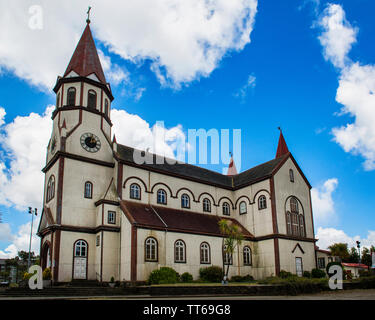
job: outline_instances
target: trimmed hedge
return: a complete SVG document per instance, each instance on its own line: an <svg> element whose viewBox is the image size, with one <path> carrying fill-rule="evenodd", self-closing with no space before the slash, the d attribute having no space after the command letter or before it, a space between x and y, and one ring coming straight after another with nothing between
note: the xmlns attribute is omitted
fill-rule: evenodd
<svg viewBox="0 0 375 320"><path fill-rule="evenodd" d="M237 276L233 276L230 280L230 282L247 282L254 281L254 279L251 275L241 276L235 275Z"/></svg>
<svg viewBox="0 0 375 320"><path fill-rule="evenodd" d="M171 284L176 283L178 282L180 277L178 273L172 268L168 267L161 267L160 269L154 270L150 273L148 280L149 285L150 284Z"/></svg>
<svg viewBox="0 0 375 320"><path fill-rule="evenodd" d="M311 273L311 277L314 278L326 278L326 273L322 270L315 268L313 269L312 269Z"/></svg>
<svg viewBox="0 0 375 320"><path fill-rule="evenodd" d="M211 267L202 268L201 267L199 272L200 274L200 279L204 281L211 282L221 282L223 277L223 272L221 267L217 266L209 266Z"/></svg>
<svg viewBox="0 0 375 320"><path fill-rule="evenodd" d="M193 281L193 277L190 273L186 272L182 274L180 278L181 280L181 282L186 283L192 282Z"/></svg>

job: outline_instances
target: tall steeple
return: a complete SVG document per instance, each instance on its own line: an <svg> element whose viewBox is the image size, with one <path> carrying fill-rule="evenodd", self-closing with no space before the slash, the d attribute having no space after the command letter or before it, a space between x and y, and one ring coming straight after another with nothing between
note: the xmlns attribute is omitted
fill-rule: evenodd
<svg viewBox="0 0 375 320"><path fill-rule="evenodd" d="M276 158L278 158L288 153L289 153L289 151L284 138L282 132L281 128L279 126L280 134L279 139L278 146L275 159Z"/></svg>
<svg viewBox="0 0 375 320"><path fill-rule="evenodd" d="M71 59L67 68L64 74L64 77L68 76L72 71L82 77L87 77L93 74L96 76L99 81L105 85L107 84L97 51L93 37L89 25L91 20L87 19L87 24L85 29L79 41Z"/></svg>
<svg viewBox="0 0 375 320"><path fill-rule="evenodd" d="M237 175L238 174L234 161L232 154L231 157L227 173L228 177L229 176Z"/></svg>

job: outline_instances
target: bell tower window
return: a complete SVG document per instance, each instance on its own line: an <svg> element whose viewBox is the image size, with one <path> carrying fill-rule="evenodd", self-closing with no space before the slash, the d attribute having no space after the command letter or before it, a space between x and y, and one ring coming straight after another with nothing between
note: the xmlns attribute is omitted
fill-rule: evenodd
<svg viewBox="0 0 375 320"><path fill-rule="evenodd" d="M60 93L58 93L56 99L56 108L59 108L60 106Z"/></svg>
<svg viewBox="0 0 375 320"><path fill-rule="evenodd" d="M97 99L96 92L93 90L89 90L88 93L88 108L92 109L96 109L97 107Z"/></svg>
<svg viewBox="0 0 375 320"><path fill-rule="evenodd" d="M109 104L108 99L105 99L105 115L109 117Z"/></svg>
<svg viewBox="0 0 375 320"><path fill-rule="evenodd" d="M75 105L76 95L76 89L74 87L70 87L68 90L67 95L67 105L69 106L73 106Z"/></svg>

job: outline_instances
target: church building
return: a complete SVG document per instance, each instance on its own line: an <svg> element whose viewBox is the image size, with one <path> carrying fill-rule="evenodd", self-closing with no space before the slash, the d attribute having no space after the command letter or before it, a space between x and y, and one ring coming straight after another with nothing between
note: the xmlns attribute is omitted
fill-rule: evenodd
<svg viewBox="0 0 375 320"><path fill-rule="evenodd" d="M51 267L53 282L69 282L75 279L93 280L108 282L113 276L116 281L143 281L147 279L151 271L163 266L173 267L179 274L189 272L197 280L200 267L222 266L222 236L218 223L222 218L237 226L243 235L243 240L230 260L224 263L231 264L229 277L236 275L250 275L257 279L278 275L283 270L299 275L316 267L314 226L311 202L311 186L290 152L281 131L275 158L238 174L232 161L226 175L186 163L158 164L156 155L152 155L153 163L137 164L133 157L134 149L111 139L111 105L114 99L110 85L106 80L98 55L88 21L63 77L58 76L54 91L56 95L56 108L53 113L53 130L47 149L46 164L43 170L45 176L43 211L38 230L41 239L40 250L42 268Z"/></svg>

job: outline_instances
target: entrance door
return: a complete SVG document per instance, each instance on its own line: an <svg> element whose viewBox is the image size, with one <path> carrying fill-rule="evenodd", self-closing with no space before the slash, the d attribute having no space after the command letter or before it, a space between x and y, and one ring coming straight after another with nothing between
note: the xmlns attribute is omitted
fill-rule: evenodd
<svg viewBox="0 0 375 320"><path fill-rule="evenodd" d="M74 279L86 279L86 265L87 259L88 258L76 257L74 259Z"/></svg>
<svg viewBox="0 0 375 320"><path fill-rule="evenodd" d="M74 257L73 274L73 278L76 279L87 279L87 250L88 246L86 241L82 240L77 240L74 246Z"/></svg>
<svg viewBox="0 0 375 320"><path fill-rule="evenodd" d="M296 272L297 276L302 277L303 275L303 269L302 262L302 258L298 257L296 257Z"/></svg>

